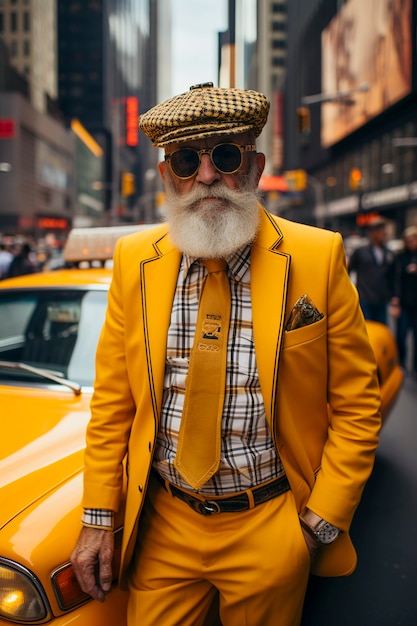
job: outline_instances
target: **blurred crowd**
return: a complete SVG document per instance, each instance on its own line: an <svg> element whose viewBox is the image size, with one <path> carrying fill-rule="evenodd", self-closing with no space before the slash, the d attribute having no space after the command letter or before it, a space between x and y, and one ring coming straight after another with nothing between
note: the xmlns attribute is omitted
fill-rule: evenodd
<svg viewBox="0 0 417 626"><path fill-rule="evenodd" d="M366 319L389 325L395 333L398 349L400 364L406 373L417 379L417 225L411 225L405 229L400 246L389 246L387 230L387 223L382 217L377 217L368 225L367 240L364 244L357 247L348 254L348 266L349 272L358 290L362 310Z"/></svg>
<svg viewBox="0 0 417 626"><path fill-rule="evenodd" d="M54 269L62 265L62 243L52 235L48 235L38 241L33 240L17 235L19 236L0 236L0 279L10 278L26 274Z"/></svg>

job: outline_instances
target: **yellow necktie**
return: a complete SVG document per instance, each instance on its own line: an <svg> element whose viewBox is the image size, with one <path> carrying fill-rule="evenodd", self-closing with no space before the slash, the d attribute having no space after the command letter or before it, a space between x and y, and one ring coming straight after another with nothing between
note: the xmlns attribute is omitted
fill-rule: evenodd
<svg viewBox="0 0 417 626"><path fill-rule="evenodd" d="M187 483L197 490L209 480L219 468L221 444L221 424L225 389L228 333L230 318L230 284L226 273L227 263L221 259L204 261L208 273L204 282L200 298L196 328L186 383L186 390L180 428L178 446L174 465Z"/></svg>

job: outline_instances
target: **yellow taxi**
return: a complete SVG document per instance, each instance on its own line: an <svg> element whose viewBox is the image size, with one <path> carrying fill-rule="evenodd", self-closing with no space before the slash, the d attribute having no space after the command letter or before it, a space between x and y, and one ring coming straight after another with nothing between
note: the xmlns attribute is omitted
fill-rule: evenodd
<svg viewBox="0 0 417 626"><path fill-rule="evenodd" d="M125 626L126 593L114 586L104 604L93 602L79 588L69 562L70 553L80 530L83 454L94 375L95 350L105 313L111 270L101 261L111 258L116 238L132 230L129 226L107 229L73 230L64 253L66 264L73 264L72 268L18 277L0 282L0 387L2 426L0 449L0 624L44 624L83 626ZM119 518L116 539L121 540L121 522ZM115 584L118 566L114 562Z"/></svg>
<svg viewBox="0 0 417 626"><path fill-rule="evenodd" d="M118 554L116 549L114 567L114 585L104 604L93 602L78 586L68 558L80 531L83 455L94 375L95 350L104 317L112 268L105 265L112 257L115 242L120 236L140 227L116 227L99 229L76 229L70 234L64 254L65 262L74 266L51 272L28 275L0 282L0 386L2 429L0 448L0 625L52 623L56 626L125 626L126 593L117 588ZM398 365L395 342L386 326L369 323L368 330L377 357L385 417L392 406L401 386L402 374ZM122 522L120 513L116 525L116 543L120 545Z"/></svg>
<svg viewBox="0 0 417 626"><path fill-rule="evenodd" d="M403 371L399 365L397 346L395 339L388 327L384 324L372 321L366 321L368 335L376 357L378 375L381 391L381 406L383 422L385 422L392 410L402 385L404 376Z"/></svg>

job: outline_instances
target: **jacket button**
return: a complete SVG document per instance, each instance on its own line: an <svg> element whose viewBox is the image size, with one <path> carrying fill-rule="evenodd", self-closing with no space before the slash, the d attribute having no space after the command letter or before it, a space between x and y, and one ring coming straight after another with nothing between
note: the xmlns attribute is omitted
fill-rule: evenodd
<svg viewBox="0 0 417 626"><path fill-rule="evenodd" d="M143 491L143 486L141 483L139 486L138 484L138 489L141 494Z"/></svg>
<svg viewBox="0 0 417 626"><path fill-rule="evenodd" d="M151 452L152 448L152 443L150 442L149 441L148 446L149 452Z"/></svg>

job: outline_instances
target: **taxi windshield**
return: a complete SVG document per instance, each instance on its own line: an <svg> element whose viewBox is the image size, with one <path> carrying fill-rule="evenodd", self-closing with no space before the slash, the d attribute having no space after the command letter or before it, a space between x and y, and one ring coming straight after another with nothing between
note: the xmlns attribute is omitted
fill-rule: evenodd
<svg viewBox="0 0 417 626"><path fill-rule="evenodd" d="M91 386L94 380L96 347L104 318L107 301L107 292L98 290L74 289L41 289L4 290L0 291L0 361L5 362L23 363L55 373L85 386ZM5 367L0 373L0 379L39 382L39 378L27 371L9 370Z"/></svg>

